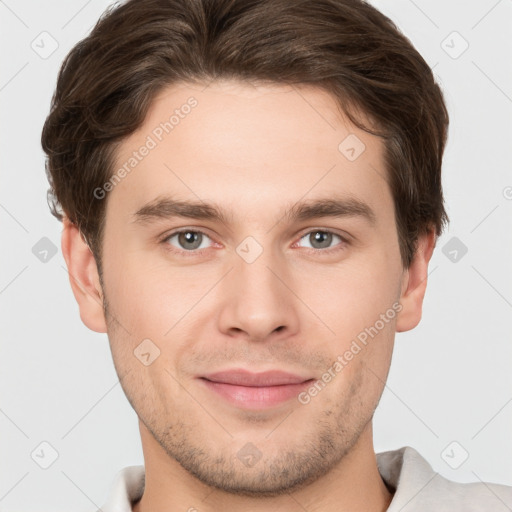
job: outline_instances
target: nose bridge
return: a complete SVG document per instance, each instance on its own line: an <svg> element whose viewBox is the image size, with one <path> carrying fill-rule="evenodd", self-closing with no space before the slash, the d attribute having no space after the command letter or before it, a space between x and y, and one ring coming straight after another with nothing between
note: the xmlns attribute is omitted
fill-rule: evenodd
<svg viewBox="0 0 512 512"><path fill-rule="evenodd" d="M234 269L229 273L223 311L220 317L223 331L244 331L249 338L263 340L280 327L279 332L295 330L298 324L298 319L294 301L294 296L285 284L288 276L284 259L271 247L265 247L252 237L248 237L237 246L233 262Z"/></svg>

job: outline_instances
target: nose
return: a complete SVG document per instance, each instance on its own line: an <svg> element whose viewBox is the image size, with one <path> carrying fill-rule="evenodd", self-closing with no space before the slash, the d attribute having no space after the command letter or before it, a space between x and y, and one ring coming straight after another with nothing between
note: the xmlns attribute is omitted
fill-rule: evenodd
<svg viewBox="0 0 512 512"><path fill-rule="evenodd" d="M218 318L220 331L232 337L238 337L253 341L264 341L270 339L274 340L288 337L297 332L299 324L298 309L298 298L293 294L292 277L283 259L269 250L263 250L262 254L254 261L250 263L235 254L234 267L222 283L221 294L218 298L221 305L221 311Z"/></svg>

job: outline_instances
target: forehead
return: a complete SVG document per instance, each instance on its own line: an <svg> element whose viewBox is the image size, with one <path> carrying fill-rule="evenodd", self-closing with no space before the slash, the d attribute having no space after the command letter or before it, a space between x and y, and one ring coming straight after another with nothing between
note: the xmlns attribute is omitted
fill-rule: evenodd
<svg viewBox="0 0 512 512"><path fill-rule="evenodd" d="M333 193L362 199L369 203L384 202L392 209L392 203L385 177L382 140L355 127L342 113L333 97L321 89L305 85L297 86L274 84L257 86L235 81L219 81L208 84L178 84L165 88L155 97L142 126L118 147L114 172L125 168L122 179L118 180L110 193L109 202L132 212L166 192L177 198L221 202L243 215L263 217L263 212L284 203L288 205L302 198L326 197Z"/></svg>

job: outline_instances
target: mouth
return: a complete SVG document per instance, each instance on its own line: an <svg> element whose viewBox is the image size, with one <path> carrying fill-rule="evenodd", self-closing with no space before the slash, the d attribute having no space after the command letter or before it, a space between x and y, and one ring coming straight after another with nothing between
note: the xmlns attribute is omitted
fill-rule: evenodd
<svg viewBox="0 0 512 512"><path fill-rule="evenodd" d="M314 378L301 376L281 371L270 371L259 373L254 373L243 370L238 369L214 373L199 377L200 381L204 383L206 388L229 403L239 408L252 409L265 409L280 405L294 398L314 381Z"/></svg>

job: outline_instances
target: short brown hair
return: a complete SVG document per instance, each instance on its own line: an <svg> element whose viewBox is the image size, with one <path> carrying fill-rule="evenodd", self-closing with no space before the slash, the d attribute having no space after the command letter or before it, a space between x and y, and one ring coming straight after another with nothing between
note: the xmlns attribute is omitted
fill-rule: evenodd
<svg viewBox="0 0 512 512"><path fill-rule="evenodd" d="M387 177L395 204L395 216L403 265L409 267L419 234L434 230L439 236L448 218L444 208L441 181L442 157L447 137L448 115L442 92L426 62L391 20L363 0L130 0L106 11L88 36L73 48L62 64L50 111L42 132L42 146L47 155L46 170L50 185L49 202L52 213L62 221L62 212L78 227L93 252L101 272L101 250L106 201L97 198L92 192L110 179L118 144L142 124L152 100L164 87L180 82L209 82L218 78L284 84L310 84L329 92L350 121L367 132L384 138ZM356 112L362 113L369 123L364 123Z"/></svg>

